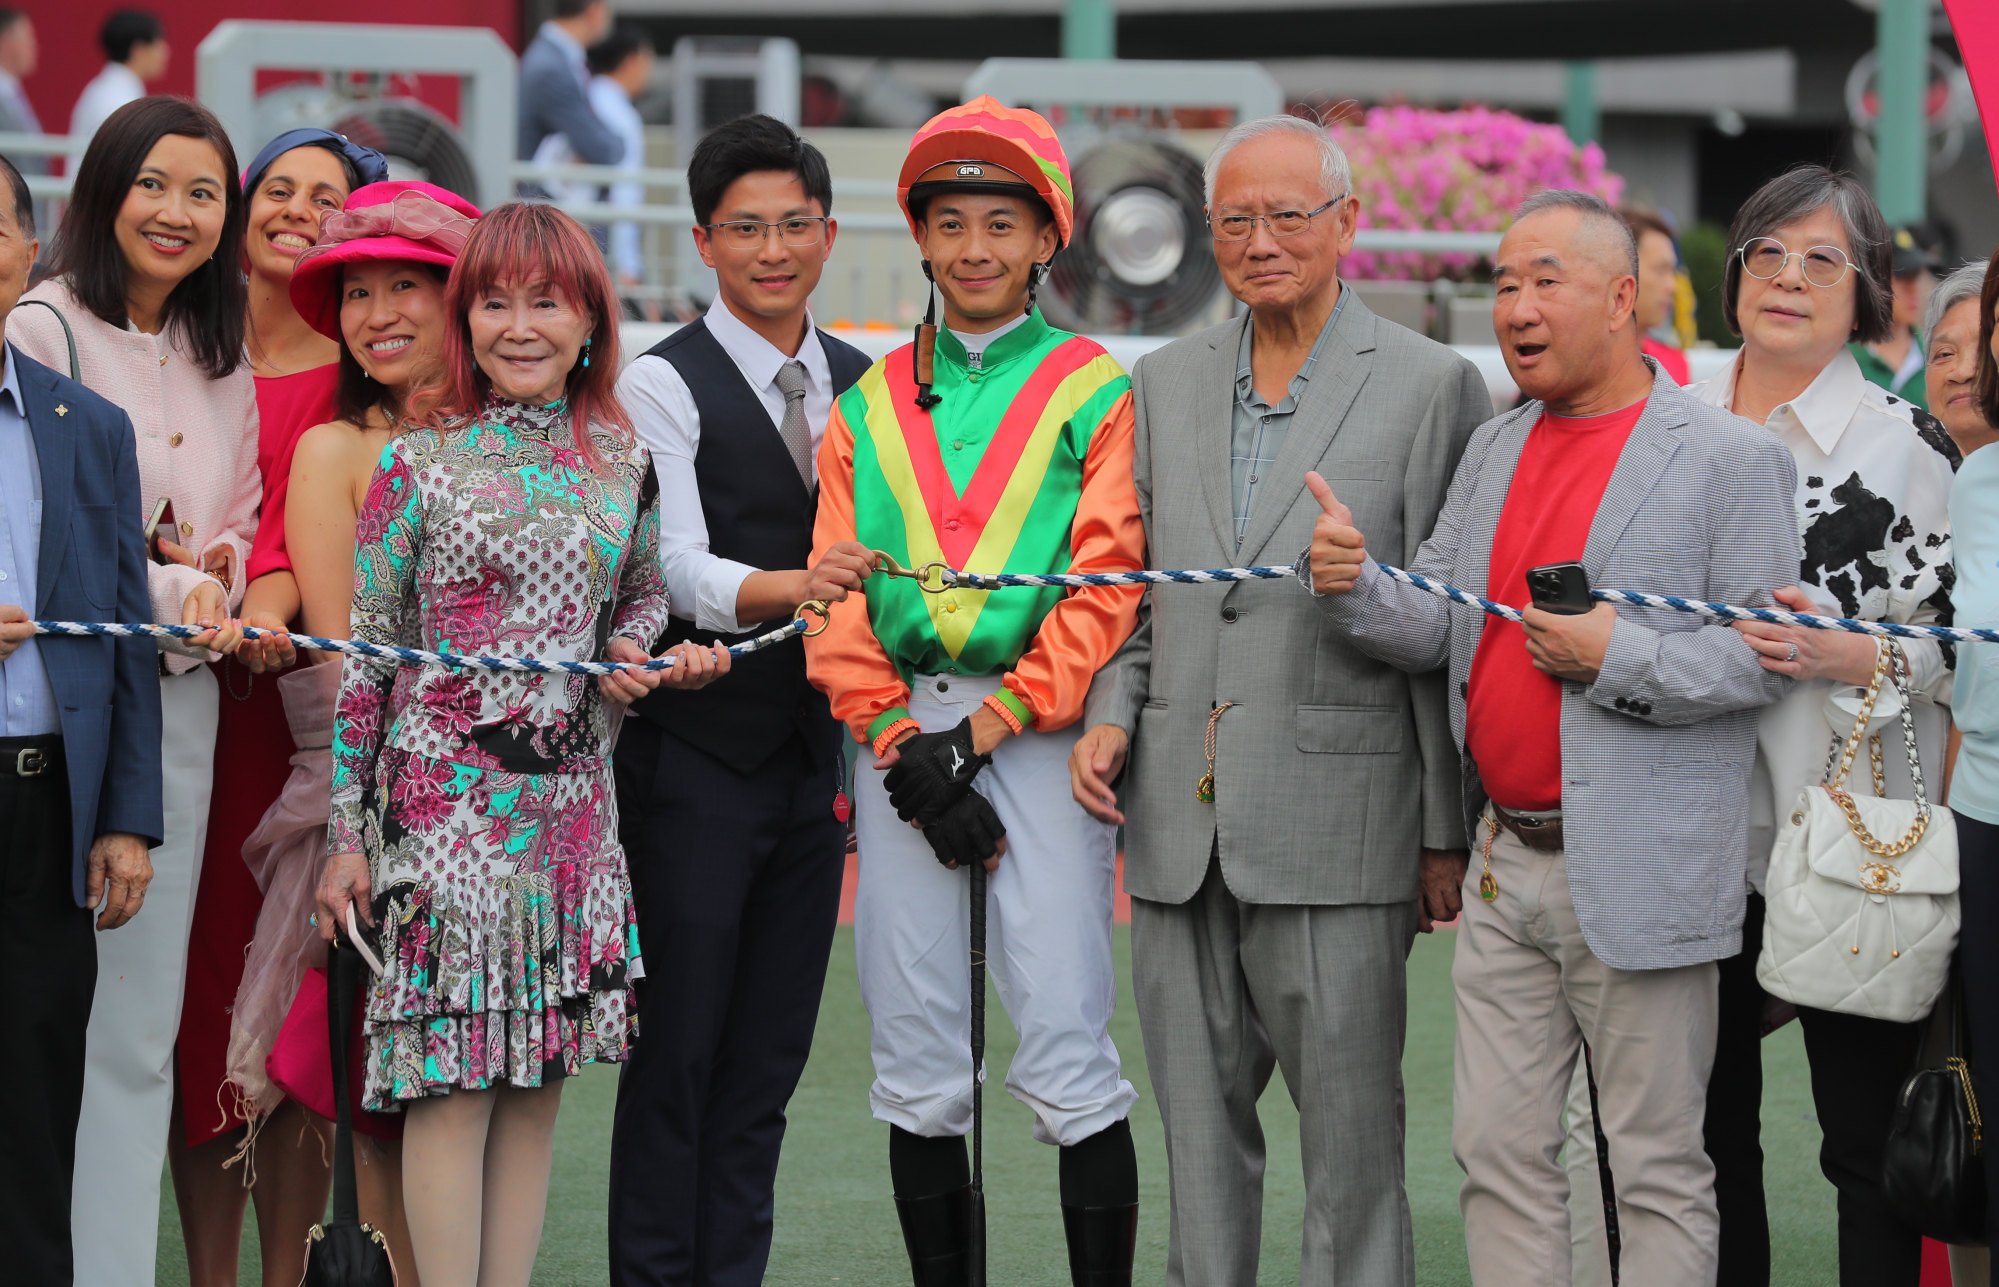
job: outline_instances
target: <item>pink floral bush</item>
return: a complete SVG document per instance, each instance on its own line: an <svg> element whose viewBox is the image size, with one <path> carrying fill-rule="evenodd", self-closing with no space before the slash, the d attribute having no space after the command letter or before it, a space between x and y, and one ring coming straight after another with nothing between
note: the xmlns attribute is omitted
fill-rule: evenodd
<svg viewBox="0 0 1999 1287"><path fill-rule="evenodd" d="M1492 231L1504 229L1513 208L1533 193L1550 188L1574 188L1593 193L1615 204L1622 194L1624 179L1606 169L1604 153L1594 142L1578 148L1559 125L1535 123L1512 113L1477 107L1446 111L1399 106L1369 108L1359 121L1335 122L1328 130L1351 159L1363 228ZM1366 280L1464 280L1477 274L1484 260L1472 254L1425 255L1408 252L1357 252L1341 263L1343 274Z"/></svg>

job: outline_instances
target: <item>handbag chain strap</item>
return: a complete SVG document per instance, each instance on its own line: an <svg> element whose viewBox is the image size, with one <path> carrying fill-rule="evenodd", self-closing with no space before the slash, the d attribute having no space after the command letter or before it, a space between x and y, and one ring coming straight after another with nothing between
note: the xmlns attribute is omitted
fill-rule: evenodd
<svg viewBox="0 0 1999 1287"><path fill-rule="evenodd" d="M1837 764L1829 774L1824 790L1842 811L1855 838L1866 851L1886 860L1904 856L1919 844L1927 830L1931 816L1914 729L1906 655L1896 641L1885 641L1878 650L1876 668L1862 700L1854 728L1845 741ZM1882 687L1890 682L1902 695L1900 717L1914 790L1916 816L1907 833L1895 841L1882 841L1868 830L1852 797L1843 785L1861 745Z"/></svg>

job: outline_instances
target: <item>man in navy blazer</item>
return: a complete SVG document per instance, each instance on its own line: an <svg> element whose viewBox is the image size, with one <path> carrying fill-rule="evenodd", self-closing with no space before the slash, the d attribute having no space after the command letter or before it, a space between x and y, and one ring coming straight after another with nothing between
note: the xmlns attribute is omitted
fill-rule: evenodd
<svg viewBox="0 0 1999 1287"><path fill-rule="evenodd" d="M580 160L595 165L618 165L626 147L612 127L598 118L589 103L585 50L608 35L612 21L608 0L555 0L552 17L543 24L521 57L519 78L517 160L530 160L546 136L563 133Z"/></svg>
<svg viewBox="0 0 1999 1287"><path fill-rule="evenodd" d="M0 344L0 977L13 981L12 1055L0 1063L0 1237L19 1282L71 1283L70 1193L84 1073L85 1036L97 974L91 911L99 931L118 928L140 911L152 872L148 851L163 835L157 647L147 639L35 637L31 619L144 622L149 615L142 505L133 428L127 414L78 383ZM13 164L0 157L13 199L0 195L0 330L24 290L39 247L27 187Z"/></svg>

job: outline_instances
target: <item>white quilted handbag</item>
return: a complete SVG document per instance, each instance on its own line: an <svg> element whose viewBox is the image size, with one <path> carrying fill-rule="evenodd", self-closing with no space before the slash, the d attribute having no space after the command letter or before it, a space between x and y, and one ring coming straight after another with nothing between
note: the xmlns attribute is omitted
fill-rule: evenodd
<svg viewBox="0 0 1999 1287"><path fill-rule="evenodd" d="M1856 722L1824 784L1805 787L1779 831L1766 880L1766 922L1756 975L1766 991L1793 1004L1897 1022L1912 1022L1927 1016L1945 987L1960 923L1958 858L1954 822L1948 811L1933 812L1927 800L1906 687L1907 663L1899 644L1884 645ZM1878 737L1871 747L1875 796L1853 795L1843 785L1868 729L1874 703L1888 681L1903 690L1900 717L1916 795L1913 801L1885 799Z"/></svg>

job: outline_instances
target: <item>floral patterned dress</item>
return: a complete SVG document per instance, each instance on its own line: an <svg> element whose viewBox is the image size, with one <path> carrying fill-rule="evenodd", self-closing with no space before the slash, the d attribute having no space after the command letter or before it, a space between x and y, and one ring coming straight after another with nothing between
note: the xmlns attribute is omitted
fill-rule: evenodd
<svg viewBox="0 0 1999 1287"><path fill-rule="evenodd" d="M540 1086L594 1061L622 1061L636 1026L631 984L642 972L626 862L618 842L606 713L593 678L393 667L347 659L335 723L328 851L367 854L385 968L367 1002L364 1103L377 1112L450 1090ZM659 562L657 505L646 499L646 452L593 429L600 467L578 452L563 404L534 408L497 400L471 421L445 431L413 430L388 446L358 519L353 637L457 653L595 659L614 635L650 643L667 625L668 597Z"/></svg>

